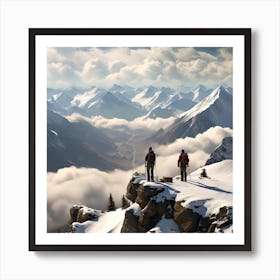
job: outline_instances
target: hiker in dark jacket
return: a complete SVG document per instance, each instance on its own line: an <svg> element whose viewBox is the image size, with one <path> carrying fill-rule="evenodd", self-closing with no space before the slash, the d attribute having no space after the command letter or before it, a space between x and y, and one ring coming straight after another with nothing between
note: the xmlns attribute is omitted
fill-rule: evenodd
<svg viewBox="0 0 280 280"><path fill-rule="evenodd" d="M154 151L153 152L152 147L150 147L148 152L145 158L145 165L147 169L147 179L149 182L151 178L151 181L154 181L154 173L153 175L154 168L156 157Z"/></svg>
<svg viewBox="0 0 280 280"><path fill-rule="evenodd" d="M188 154L183 151L185 150L182 150L178 160L178 167L180 167L181 175L181 181L186 181L187 179L187 174L186 169L188 165L189 161Z"/></svg>

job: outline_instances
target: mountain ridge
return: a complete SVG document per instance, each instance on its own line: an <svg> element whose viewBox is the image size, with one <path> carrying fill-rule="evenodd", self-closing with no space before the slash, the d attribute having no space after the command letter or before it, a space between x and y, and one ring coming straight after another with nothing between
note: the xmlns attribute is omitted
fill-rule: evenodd
<svg viewBox="0 0 280 280"><path fill-rule="evenodd" d="M149 141L158 143L163 144L169 143L179 138L192 137L207 130L208 128L216 126L228 127L232 128L232 96L223 86L219 86L208 96L189 110L181 115L181 117L177 119L167 128L163 131L158 132L148 139Z"/></svg>

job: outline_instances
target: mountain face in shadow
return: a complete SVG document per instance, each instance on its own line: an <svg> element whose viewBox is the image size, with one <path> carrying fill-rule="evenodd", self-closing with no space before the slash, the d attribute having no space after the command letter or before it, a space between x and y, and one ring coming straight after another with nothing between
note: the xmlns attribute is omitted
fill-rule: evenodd
<svg viewBox="0 0 280 280"><path fill-rule="evenodd" d="M112 170L118 167L125 167L125 163L120 158L116 157L117 148L115 144L104 134L100 130L85 122L72 123L58 114L48 109L47 122L47 167L48 171L56 171L60 168L71 166L73 165L79 167L94 167L103 170Z"/></svg>

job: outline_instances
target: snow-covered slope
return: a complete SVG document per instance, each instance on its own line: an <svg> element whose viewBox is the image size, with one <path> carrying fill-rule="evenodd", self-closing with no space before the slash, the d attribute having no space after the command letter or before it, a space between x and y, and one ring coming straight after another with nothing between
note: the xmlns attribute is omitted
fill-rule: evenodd
<svg viewBox="0 0 280 280"><path fill-rule="evenodd" d="M98 87L96 87L91 88L91 89L76 95L71 101L71 106L73 107L86 108L84 107L88 108L92 107L95 102L99 102L98 101L106 92L106 90L97 88Z"/></svg>
<svg viewBox="0 0 280 280"><path fill-rule="evenodd" d="M177 180L173 185L175 189L180 191L175 200L184 200L183 206L190 208L194 211L204 215L205 216L214 214L218 212L220 207L225 206L232 206L232 160L224 160L224 161L205 167L207 174L211 179L207 178L200 179L200 175L202 168L197 170L191 174L191 181L188 183L183 183Z"/></svg>
<svg viewBox="0 0 280 280"><path fill-rule="evenodd" d="M54 89L48 88L47 91L48 101L53 101L57 102L62 106L69 106L69 104L73 98L75 96L84 90L81 88L72 87L70 88L58 89Z"/></svg>
<svg viewBox="0 0 280 280"><path fill-rule="evenodd" d="M223 208L232 213L232 160L225 160L206 167L207 173L211 179L207 178L200 179L201 168L197 170L188 176L188 182L181 182L178 177L173 178L173 183L151 182L147 182L142 174L134 178L134 182L143 186L144 191L146 187L156 194L150 200L154 201L154 205L163 203L162 205L167 201L174 201L179 207L189 209L194 215L198 215L202 218L212 217L220 213ZM121 232L127 213L131 213L135 217L142 217L146 215L151 215L151 209L155 210L154 206L149 208L149 204L142 209L137 202L132 203L128 209L117 209L116 211L104 212L93 210L96 218L83 222L74 222L72 225L72 232L79 233L110 233ZM146 232L158 233L167 232L180 232L180 226L175 218L164 215L159 218L157 223L150 229ZM228 224L222 231L223 232L232 232L232 224ZM214 229L217 232L221 232L221 230ZM140 205L143 201L139 200Z"/></svg>
<svg viewBox="0 0 280 280"><path fill-rule="evenodd" d="M151 86L138 93L132 100L132 101L139 104L147 110L151 110L156 107L159 106L164 107L174 95L175 94L175 90L167 87L158 88Z"/></svg>
<svg viewBox="0 0 280 280"><path fill-rule="evenodd" d="M172 142L179 138L184 138L188 136L193 137L200 133L204 132L211 127L219 126L224 127L228 127L232 128L232 95L222 86L217 88L208 96L192 108L185 113L180 116L173 124L163 131L155 135L151 140L157 141L159 143L167 143Z"/></svg>
<svg viewBox="0 0 280 280"><path fill-rule="evenodd" d="M125 210L121 209L117 209L116 211L104 212L99 211L97 217L93 220L89 220L82 223L75 222L72 224L72 228L73 232L78 233L120 233L125 214ZM89 209L92 211L96 211L97 210ZM87 209L87 206L83 208Z"/></svg>
<svg viewBox="0 0 280 280"><path fill-rule="evenodd" d="M198 102L200 102L201 101L211 93L213 89L208 89L204 86L202 85L200 85L194 89L193 92L193 101Z"/></svg>
<svg viewBox="0 0 280 280"><path fill-rule="evenodd" d="M134 97L133 97L132 101L138 103L144 107L151 101L154 96L154 95L158 90L158 89L152 86L150 86L139 93Z"/></svg>
<svg viewBox="0 0 280 280"><path fill-rule="evenodd" d="M115 93L119 93L126 97L127 99L131 100L138 94L143 91L143 88L136 88L128 86L119 86L121 85L114 84L109 90L110 92Z"/></svg>
<svg viewBox="0 0 280 280"><path fill-rule="evenodd" d="M173 90L169 88L162 88L157 91L156 91L154 95L150 100L145 106L146 109L149 110L154 108L158 106L164 106L174 95L174 90Z"/></svg>
<svg viewBox="0 0 280 280"><path fill-rule="evenodd" d="M134 103L121 92L117 90L116 85L113 92L108 91L108 90L96 87L92 87L87 90L82 90L74 89L57 92L51 89L48 89L48 96L51 96L48 100L48 104L49 108L55 111L64 115L70 115L73 113L78 113L85 116L89 117L98 115L102 116L106 118L121 118L130 120L143 115L147 112L138 104Z"/></svg>
<svg viewBox="0 0 280 280"><path fill-rule="evenodd" d="M130 101L126 100L125 101L123 96L122 98L116 96L116 94L114 94L108 91L100 98L95 102L91 103L86 112L87 115L90 116L96 115L100 115L106 118L119 118L124 119L131 120L142 115L142 110L138 107L134 106Z"/></svg>
<svg viewBox="0 0 280 280"><path fill-rule="evenodd" d="M197 104L197 102L193 101L191 98L191 94L185 94L179 93L175 95L174 95L163 107L167 109L172 110L174 113L174 115L180 116L182 113L187 111Z"/></svg>
<svg viewBox="0 0 280 280"><path fill-rule="evenodd" d="M152 118L150 119L163 118L168 118L175 115L173 114L175 114L173 110L167 108L163 108L160 106L158 106L154 108L144 117L145 119Z"/></svg>
<svg viewBox="0 0 280 280"><path fill-rule="evenodd" d="M208 113L208 116L215 120L222 122L228 123L228 122L232 121L232 114L228 114L227 112L232 112L232 99L229 94L225 88L221 86L217 88L207 97L206 98L184 114L183 113L182 119L185 123L191 119L195 116L197 116L202 113ZM218 108L212 108L211 109L212 105L218 106ZM221 110L216 110L219 109Z"/></svg>
<svg viewBox="0 0 280 280"><path fill-rule="evenodd" d="M131 120L142 115L142 109L138 106L136 106L122 94L118 92L112 93L108 91L95 88L90 91L84 93L75 97L71 103L73 107L71 109L72 113L77 112L89 117L92 116L100 115L106 118L121 118Z"/></svg>

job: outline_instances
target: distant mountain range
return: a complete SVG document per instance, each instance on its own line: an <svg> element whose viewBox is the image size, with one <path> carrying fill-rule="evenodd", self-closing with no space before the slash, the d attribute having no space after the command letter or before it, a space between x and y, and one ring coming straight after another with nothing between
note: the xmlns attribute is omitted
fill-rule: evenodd
<svg viewBox="0 0 280 280"><path fill-rule="evenodd" d="M191 90L182 87L178 89L174 89L166 87L157 87L151 86L144 88L134 88L126 86L115 85L109 89L98 88L94 86L88 89L76 88L76 87L65 89L54 89L48 88L47 93L48 106L51 110L64 115L70 115L75 112L88 117L100 115L106 118L121 118L130 121L138 117L146 116L166 118L173 116L178 116L191 108L210 94L213 90L201 85Z"/></svg>
<svg viewBox="0 0 280 280"><path fill-rule="evenodd" d="M55 171L60 168L73 165L77 166L94 167L104 170L113 170L114 168L129 169L131 165L132 156L134 150L133 143L127 140L133 138L129 131L119 131L112 129L104 129L95 127L86 121L70 122L65 118L75 112L87 117L102 116L108 119L116 118L125 119L129 121L139 117L148 123L150 119L175 117L175 122L165 129L159 128L158 132L148 135L148 129L143 139L143 148L146 144L153 143L164 144L172 142L179 138L192 137L207 130L211 127L219 126L232 128L232 88L227 88L220 86L215 89L208 89L201 85L193 89L187 89L182 87L178 89L173 89L165 87L157 87L135 88L115 85L108 90L94 87L87 89L76 88L60 89L47 89L47 102L48 112L47 116L48 158L48 171Z"/></svg>

